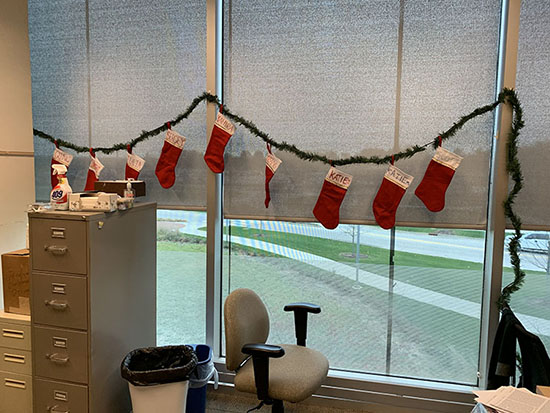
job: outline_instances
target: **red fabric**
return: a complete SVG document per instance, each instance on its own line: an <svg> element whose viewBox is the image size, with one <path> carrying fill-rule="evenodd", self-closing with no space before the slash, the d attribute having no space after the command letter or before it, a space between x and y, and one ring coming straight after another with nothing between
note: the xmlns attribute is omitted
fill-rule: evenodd
<svg viewBox="0 0 550 413"><path fill-rule="evenodd" d="M129 165L129 157L128 155L125 170L125 180L132 179L137 180L139 175L140 171L137 170L133 168ZM127 151L130 156L132 153L132 149L130 145L127 145Z"/></svg>
<svg viewBox="0 0 550 413"><path fill-rule="evenodd" d="M347 190L325 180L324 181L322 188L316 204L313 210L313 213L317 220L327 229L333 229L337 227L339 223L339 209L347 191Z"/></svg>
<svg viewBox="0 0 550 413"><path fill-rule="evenodd" d="M126 180L131 179L137 180L140 172L132 168L126 162L125 173L125 178Z"/></svg>
<svg viewBox="0 0 550 413"><path fill-rule="evenodd" d="M232 135L219 127L215 124L208 144L204 159L210 169L215 173L222 173L224 170L224 152L227 144Z"/></svg>
<svg viewBox="0 0 550 413"><path fill-rule="evenodd" d="M93 170L89 169L88 168L87 177L87 178L84 190L87 191L91 191L95 189L95 185L94 185L98 180L98 178Z"/></svg>
<svg viewBox="0 0 550 413"><path fill-rule="evenodd" d="M445 193L454 175L455 170L449 167L443 165L437 162L432 159L429 164L421 182L415 191L415 195L421 200L430 211L434 212L438 212L444 209L445 203Z"/></svg>
<svg viewBox="0 0 550 413"><path fill-rule="evenodd" d="M265 199L264 203L266 208L268 208L271 199L270 195L270 191L269 184L271 180L274 175L274 173L266 164L265 171Z"/></svg>
<svg viewBox="0 0 550 413"><path fill-rule="evenodd" d="M52 157L51 162L50 171L51 177L51 185L52 189L58 184L58 180L57 175L54 175L54 171L52 167L51 166L55 165L56 164L60 164L62 163L55 161Z"/></svg>
<svg viewBox="0 0 550 413"><path fill-rule="evenodd" d="M175 169L182 151L183 150L173 145L165 140L155 171L155 173L160 183L163 188L168 188L172 187L175 181Z"/></svg>
<svg viewBox="0 0 550 413"><path fill-rule="evenodd" d="M387 179L384 178L373 203L373 212L377 223L384 229L391 229L395 224L395 215L400 202L406 190Z"/></svg>

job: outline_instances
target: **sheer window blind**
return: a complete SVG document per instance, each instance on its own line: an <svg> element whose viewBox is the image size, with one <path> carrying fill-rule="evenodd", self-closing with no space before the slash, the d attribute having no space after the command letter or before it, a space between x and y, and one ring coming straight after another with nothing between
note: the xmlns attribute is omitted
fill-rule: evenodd
<svg viewBox="0 0 550 413"><path fill-rule="evenodd" d="M31 0L29 6L34 126L52 135L85 146L106 146L127 141L139 135L142 130L150 130L181 113L191 100L205 90L206 11L204 2L163 0L154 2L139 0L113 2L104 0L42 2ZM147 182L148 198L162 205L180 205L192 207L205 207L205 193L206 171L202 157L206 143L205 109L204 105L174 129L188 138L176 170L176 183L170 190L162 189L154 173L155 167L162 148L164 136L158 136L138 145L133 151L147 161L139 177ZM36 138L35 143L36 153L37 199L49 198L49 166L53 145ZM126 151L110 155L97 154L105 167L101 175L102 179L120 179L124 177ZM88 154L74 159L69 175L74 190L83 190L89 159Z"/></svg>
<svg viewBox="0 0 550 413"><path fill-rule="evenodd" d="M524 180L522 191L517 199L517 210L522 219L524 228L550 230L550 220L548 216L548 207L550 203L550 193L547 189L546 183L550 181L550 140L548 129L550 122L550 97L544 88L548 85L548 68L550 64L550 34L548 30L550 23L550 9L547 3L530 0L525 0L521 2L520 23L520 31L518 57L517 89L523 106L525 125L520 138L520 147L519 154Z"/></svg>
<svg viewBox="0 0 550 413"><path fill-rule="evenodd" d="M284 140L306 150L323 153L330 157L345 157L353 154L372 155L388 154L414 144L423 144L434 138L461 116L494 100L500 8L500 1L467 1L450 3L445 1L365 1L337 0L312 4L308 1L272 2L229 0L225 2L224 41L224 98L231 110L255 122L257 126L278 141ZM229 146L230 156L226 162L224 211L227 217L243 217L313 219L312 211L329 166L302 161L290 154L276 153L284 161L271 182L272 205L266 210L263 204L265 146L239 127ZM465 157L448 191L446 210L437 214L430 213L414 195L414 190L421 180L432 153L428 151L396 166L414 175L415 180L403 198L397 217L399 224L417 223L444 226L476 227L485 225L492 116L472 121L447 148ZM372 203L387 166L341 166L342 171L353 174L353 181L340 210L342 222L373 222Z"/></svg>

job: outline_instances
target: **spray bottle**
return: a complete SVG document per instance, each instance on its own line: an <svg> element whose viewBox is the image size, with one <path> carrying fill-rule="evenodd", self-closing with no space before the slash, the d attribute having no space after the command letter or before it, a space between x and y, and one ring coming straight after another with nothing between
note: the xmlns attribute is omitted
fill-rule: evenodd
<svg viewBox="0 0 550 413"><path fill-rule="evenodd" d="M54 170L54 175L57 175L58 179L58 183L52 190L50 196L50 204L53 210L69 210L69 195L73 192L68 182L66 175L67 169L65 165L61 164L55 164L51 166Z"/></svg>

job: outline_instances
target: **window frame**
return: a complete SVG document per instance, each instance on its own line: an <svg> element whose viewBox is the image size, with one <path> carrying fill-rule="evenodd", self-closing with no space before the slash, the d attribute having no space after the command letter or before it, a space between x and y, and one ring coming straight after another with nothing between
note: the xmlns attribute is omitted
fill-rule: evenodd
<svg viewBox="0 0 550 413"><path fill-rule="evenodd" d="M491 348L499 321L499 313L496 303L501 291L506 222L502 204L508 193L508 176L506 170L506 141L512 122L512 113L510 107L498 107L495 113L493 132L493 145L491 154L489 187L482 300L478 382L478 388L486 388L487 374ZM386 377L368 373L356 373L330 369L328 379L314 398L314 402L334 406L357 405L357 403L375 403L412 408L449 411L462 411L473 404L472 386L448 384L423 380ZM215 174L208 169L207 186L207 289L206 311L207 317L206 330L207 344L213 348L216 365L221 374L220 380L232 387L234 374L225 368L224 359L221 355L222 311L221 293L223 229L223 174ZM502 0L499 34L498 66L495 93L495 98L503 87L515 88L519 31L519 20L521 0ZM223 100L223 0L207 0L207 90L216 94ZM207 132L212 130L216 109L214 104L208 103L207 114Z"/></svg>

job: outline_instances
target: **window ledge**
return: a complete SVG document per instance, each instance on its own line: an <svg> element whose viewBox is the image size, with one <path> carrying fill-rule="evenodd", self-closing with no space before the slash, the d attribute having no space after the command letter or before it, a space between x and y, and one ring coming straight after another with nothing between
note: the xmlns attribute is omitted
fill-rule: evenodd
<svg viewBox="0 0 550 413"><path fill-rule="evenodd" d="M414 409L419 411L454 412L470 412L475 404L472 391L478 387L472 386L413 379L390 377L373 374L350 372L330 369L328 377L313 399L307 403L346 408L352 404L358 409L363 407L373 411L385 411L383 406L410 409ZM216 367L220 373L220 381L226 383L233 384L234 373L226 371L224 358L216 359ZM378 405L378 409L373 409L373 405Z"/></svg>

